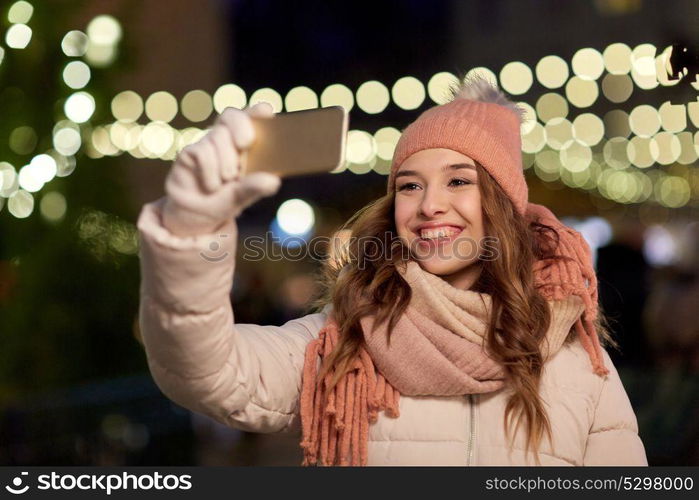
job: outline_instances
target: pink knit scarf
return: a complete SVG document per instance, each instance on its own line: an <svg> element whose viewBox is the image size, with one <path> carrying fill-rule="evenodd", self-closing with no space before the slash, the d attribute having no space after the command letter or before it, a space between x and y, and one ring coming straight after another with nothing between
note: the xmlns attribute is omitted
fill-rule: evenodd
<svg viewBox="0 0 699 500"><path fill-rule="evenodd" d="M441 278L423 270L415 261L409 261L405 269L397 268L411 288L411 298L406 310L391 333L389 345L386 324L375 325L371 315L360 319L365 342L348 373L343 376L335 387L328 390L333 371L318 381L317 371L320 364L333 350L339 341L339 328L331 312L317 339L309 343L305 358L300 405L304 465L366 465L369 425L377 420L379 410L390 416L399 417L399 394L445 396L492 392L504 386L504 370L486 351L485 338L493 300L488 294L455 288ZM596 285L588 248L579 233L563 225L544 207L529 203L529 216L553 226L559 236L557 254L562 258L538 261L533 269L537 288L548 301L551 313L551 323L541 347L545 362L559 350L574 325L591 361L593 371L601 375L608 373L603 361L600 344L592 322L596 314Z"/></svg>

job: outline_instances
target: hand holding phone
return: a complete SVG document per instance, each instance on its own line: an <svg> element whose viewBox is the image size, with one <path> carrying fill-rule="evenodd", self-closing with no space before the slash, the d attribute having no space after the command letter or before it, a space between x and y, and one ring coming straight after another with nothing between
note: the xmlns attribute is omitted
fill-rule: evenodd
<svg viewBox="0 0 699 500"><path fill-rule="evenodd" d="M226 222L237 216L247 207L263 197L275 194L281 185L280 176L262 171L241 175L240 168L240 156L256 141L252 118L271 118L274 114L269 103L260 103L245 110L227 108L217 118L214 124L204 137L182 149L177 156L168 174L165 184L166 197L162 214L163 225L172 233L181 236L191 236L213 232Z"/></svg>
<svg viewBox="0 0 699 500"><path fill-rule="evenodd" d="M341 105L323 108L276 114L271 117L254 116L252 120L255 131L255 140L250 150L245 153L242 159L241 171L245 174L263 171L276 174L282 177L330 172L341 165L344 160L348 123L347 111Z"/></svg>

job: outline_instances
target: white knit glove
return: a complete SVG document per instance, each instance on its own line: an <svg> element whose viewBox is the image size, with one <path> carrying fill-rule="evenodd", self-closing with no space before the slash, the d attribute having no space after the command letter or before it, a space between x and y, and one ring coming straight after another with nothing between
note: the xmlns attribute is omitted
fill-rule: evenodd
<svg viewBox="0 0 699 500"><path fill-rule="evenodd" d="M173 234L184 237L210 233L216 230L261 198L276 194L281 184L280 177L270 173L258 172L240 177L239 169L240 152L251 147L255 138L254 130L250 116L273 117L274 113L270 104L262 102L245 110L227 108L219 115L210 131L201 139L195 143L187 146L180 151L170 170L165 183L166 198L162 214L163 225Z"/></svg>

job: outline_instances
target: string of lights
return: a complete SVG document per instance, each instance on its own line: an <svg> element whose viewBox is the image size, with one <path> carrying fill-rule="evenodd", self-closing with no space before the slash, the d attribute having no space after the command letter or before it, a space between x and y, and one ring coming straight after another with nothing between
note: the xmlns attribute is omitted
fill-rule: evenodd
<svg viewBox="0 0 699 500"><path fill-rule="evenodd" d="M589 47L578 50L568 62L555 54L543 57L532 67L521 61L506 62L497 74L488 67L475 67L466 75L481 74L513 96L535 93L534 83L542 88L537 98L518 102L526 111L526 121L522 126L522 148L525 167L544 182L560 181L572 188L593 192L619 204L653 202L672 209L699 203L699 172L692 167L699 155L699 101L685 103L664 102L657 108L645 103L630 109L621 109L636 89L646 90L677 85L681 80L667 78L671 47L661 50L648 42L632 48L623 43L614 43L600 51ZM168 91L158 91L145 98L132 90L121 91L110 101L113 123L97 124L90 122L97 103L88 88L92 68L108 66L116 59L123 29L113 16L95 16L84 33L76 29L65 34L60 47L68 60L61 75L69 93L63 104L64 117L53 126L52 148L35 156L21 168L0 160L0 204L7 198L8 211L17 218L30 216L34 206L34 195L55 177L69 176L76 167L75 157L82 149L91 159L128 153L134 157L172 161L181 149L202 137L208 129L196 126L229 106L240 108L262 101L270 102L277 113L338 105L378 116L392 105L404 110L417 110L428 99L439 105L447 99L449 88L458 78L448 71L435 74L424 83L414 76L401 77L390 86L375 80L364 82L354 91L339 82L328 86L318 94L307 86L294 87L283 96L272 88L259 88L250 94L232 82L221 86L212 94L200 89L190 90L179 100ZM388 125L373 132L357 129L349 130L346 161L332 173L348 171L360 175L371 171L386 175L401 131ZM31 42L32 31L28 24L34 9L28 1L19 0L9 8L5 44L9 49L22 50ZM58 219L65 210L65 200L59 192L42 197L42 214ZM27 136L36 135L30 125L15 128L9 136L10 149L21 155ZM601 117L588 110L604 96L610 109ZM192 125L179 130L169 124L179 115ZM6 52L0 46L0 66ZM691 84L699 90L699 81Z"/></svg>

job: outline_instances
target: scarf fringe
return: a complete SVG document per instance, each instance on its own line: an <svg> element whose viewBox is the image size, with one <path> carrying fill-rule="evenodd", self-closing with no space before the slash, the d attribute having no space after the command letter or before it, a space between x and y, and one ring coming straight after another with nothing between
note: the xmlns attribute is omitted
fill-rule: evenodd
<svg viewBox="0 0 699 500"><path fill-rule="evenodd" d="M367 351L362 347L350 371L340 379L335 387L328 389L335 370L330 371L321 381L317 379L319 367L334 348L339 339L339 329L332 316L315 339L309 343L306 349L300 402L302 419L302 436L301 447L304 453L302 465L341 466L361 466L367 464L369 424L377 420L379 410L394 418L399 416L399 394L375 368ZM312 414L312 419L302 417Z"/></svg>

